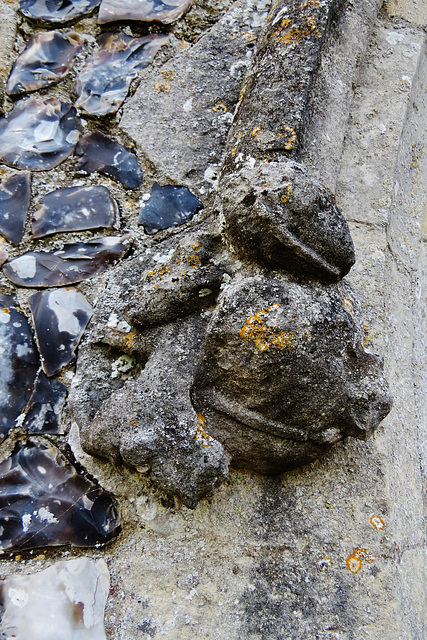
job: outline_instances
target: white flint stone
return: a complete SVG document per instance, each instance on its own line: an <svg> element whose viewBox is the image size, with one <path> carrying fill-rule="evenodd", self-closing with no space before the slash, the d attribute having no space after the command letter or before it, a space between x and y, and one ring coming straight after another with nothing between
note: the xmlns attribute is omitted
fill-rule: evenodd
<svg viewBox="0 0 427 640"><path fill-rule="evenodd" d="M105 605L109 589L109 573L105 560L92 561L84 556L70 561L61 561L42 571L31 575L15 575L7 577L2 585L4 608L4 612L0 631L8 637L13 637L17 640L60 640L102 640L106 639L103 620Z"/></svg>

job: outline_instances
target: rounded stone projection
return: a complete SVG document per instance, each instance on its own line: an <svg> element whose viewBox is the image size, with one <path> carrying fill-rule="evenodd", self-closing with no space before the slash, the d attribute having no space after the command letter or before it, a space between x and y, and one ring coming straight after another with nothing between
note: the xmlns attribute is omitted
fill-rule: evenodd
<svg viewBox="0 0 427 640"><path fill-rule="evenodd" d="M224 224L223 234L213 214L189 230L156 245L156 257L162 256L161 266L147 254L138 264L124 265L111 282L114 293L119 282L129 282L137 267L141 274L133 289L126 291L127 304L119 303L113 313L125 318L126 334L104 326L112 310L106 295L108 313L99 306L96 313L102 324L95 319L86 347L81 350L69 400L85 451L149 471L154 483L192 508L226 479L228 462L266 474L276 474L312 462L349 435L365 439L389 412L391 403L381 359L365 350L363 320L355 292L339 276L348 271L354 260L354 251L347 223L334 203L333 194L309 176L304 166L282 160L228 175L221 180L218 202ZM126 355L133 370L118 377L123 368L117 350Z"/></svg>
<svg viewBox="0 0 427 640"><path fill-rule="evenodd" d="M296 275L303 274L325 279L337 280L347 274L355 261L354 248L347 222L336 205L333 193L310 175L302 164L291 161L282 160L253 166L250 162L234 173L226 174L221 181L220 188L222 209L225 220L225 233L239 255L243 258L263 263L270 267L283 269Z"/></svg>
<svg viewBox="0 0 427 640"><path fill-rule="evenodd" d="M344 282L326 285L311 281L307 283L297 282L277 273L257 275L239 275L226 287L207 328L204 357L195 376L192 398L196 411L204 416L206 433L220 442L231 456L233 463L263 473L279 473L308 463L323 455L333 444L349 435L364 439L368 437L390 410L391 402L382 370L382 359L365 350L363 323L357 299L351 287Z"/></svg>

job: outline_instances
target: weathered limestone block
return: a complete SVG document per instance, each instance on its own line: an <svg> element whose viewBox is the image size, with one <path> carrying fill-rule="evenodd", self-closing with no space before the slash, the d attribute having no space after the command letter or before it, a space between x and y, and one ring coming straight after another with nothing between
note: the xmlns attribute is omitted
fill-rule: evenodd
<svg viewBox="0 0 427 640"><path fill-rule="evenodd" d="M135 95L125 106L119 126L135 140L149 165L154 168L160 180L197 188L211 188L216 181L224 147L243 80L250 65L253 49L270 4L269 0L254 1L239 0L208 33L202 36L195 45L182 51L158 70L156 75L149 74L141 82Z"/></svg>

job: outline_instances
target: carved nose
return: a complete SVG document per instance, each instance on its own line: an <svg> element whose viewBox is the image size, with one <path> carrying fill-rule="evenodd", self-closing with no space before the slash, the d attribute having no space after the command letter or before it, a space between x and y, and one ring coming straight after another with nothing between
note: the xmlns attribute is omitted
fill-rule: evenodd
<svg viewBox="0 0 427 640"><path fill-rule="evenodd" d="M383 374L383 357L367 352L361 345L349 349L353 381L349 386L349 400L347 418L347 422L344 427L345 434L364 440L369 437L391 410L392 404L392 398L390 394L388 384Z"/></svg>

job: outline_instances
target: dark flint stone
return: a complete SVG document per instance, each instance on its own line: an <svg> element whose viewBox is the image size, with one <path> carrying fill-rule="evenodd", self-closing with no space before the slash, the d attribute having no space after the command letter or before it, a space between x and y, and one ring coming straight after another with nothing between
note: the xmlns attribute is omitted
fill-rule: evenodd
<svg viewBox="0 0 427 640"><path fill-rule="evenodd" d="M38 292L32 296L29 301L34 324L37 343L41 357L43 370L47 376L55 375L65 366L74 360L77 348L84 331L93 313L93 309L83 294L72 288L63 288L49 291Z"/></svg>
<svg viewBox="0 0 427 640"><path fill-rule="evenodd" d="M31 396L36 375L40 365L39 357L31 328L26 318L19 309L16 300L13 296L0 294L0 439L7 435L10 429L16 425L16 418L22 414Z"/></svg>
<svg viewBox="0 0 427 640"><path fill-rule="evenodd" d="M99 48L86 64L77 77L73 92L78 98L74 106L86 114L100 116L116 112L126 98L132 78L137 78L138 71L144 68L153 61L155 55L161 46L167 44L168 36L151 35L140 38L132 38L119 31L118 33L104 33L97 40Z"/></svg>
<svg viewBox="0 0 427 640"><path fill-rule="evenodd" d="M57 98L50 98L43 100L33 97L17 104L6 118L0 119L0 160L8 165L23 169L28 169L38 171L50 169L57 166L72 153L79 137L79 121L76 115L76 110L69 104L60 102Z"/></svg>
<svg viewBox="0 0 427 640"><path fill-rule="evenodd" d="M36 90L58 82L65 77L71 68L75 57L82 45L82 38L76 33L63 34L57 31L32 34L25 50L18 56L13 66L6 85L5 92L10 95L15 95Z"/></svg>
<svg viewBox="0 0 427 640"><path fill-rule="evenodd" d="M45 22L55 24L61 24L65 23L92 12L99 4L101 0L21 0L20 5L20 10L22 14L31 19L38 22Z"/></svg>
<svg viewBox="0 0 427 640"><path fill-rule="evenodd" d="M0 463L0 550L22 550L50 546L72 545L79 547L90 547L107 542L119 532L120 526L117 502L113 497L93 482L78 474L76 470L56 448L43 444L30 443L26 445L17 445L11 457Z"/></svg>
<svg viewBox="0 0 427 640"><path fill-rule="evenodd" d="M63 249L48 252L42 251L35 251L26 253L7 262L3 267L3 271L7 278L17 285L28 287L47 287L68 285L79 282L104 271L113 263L124 255L128 249L128 236L118 237L103 237L73 244L65 245Z"/></svg>
<svg viewBox="0 0 427 640"><path fill-rule="evenodd" d="M0 185L0 234L16 245L21 241L25 231L26 218L29 206L31 194L31 176L30 172L19 172L5 175L2 179Z"/></svg>
<svg viewBox="0 0 427 640"><path fill-rule="evenodd" d="M82 187L65 187L49 193L41 200L39 209L35 211L32 226L32 235L36 238L59 232L74 231L113 226L118 213L118 206L105 186L84 186Z"/></svg>
<svg viewBox="0 0 427 640"><path fill-rule="evenodd" d="M100 133L91 133L83 136L80 140L75 150L75 155L77 159L75 164L76 168L90 174L96 171L115 178L128 188L135 189L141 186L143 177L143 173L139 165L136 155L119 143L111 138Z"/></svg>
<svg viewBox="0 0 427 640"><path fill-rule="evenodd" d="M23 423L23 427L27 432L35 434L64 434L64 427L61 418L67 395L67 387L57 380L48 378L43 371L39 371L34 387L34 390L27 405L25 419Z"/></svg>
<svg viewBox="0 0 427 640"><path fill-rule="evenodd" d="M195 213L203 209L203 203L188 188L168 185L162 187L154 183L149 199L141 205L141 210L139 218L139 223L143 225L146 232L150 234L169 227L181 225L191 219Z"/></svg>
<svg viewBox="0 0 427 640"><path fill-rule="evenodd" d="M118 20L156 21L164 24L168 24L176 20L189 10L194 0L170 0L166 3L161 0L102 0L100 7L98 19L98 23L102 24Z"/></svg>

